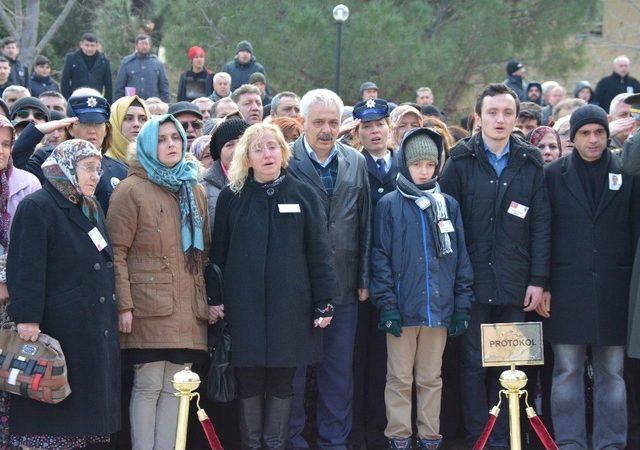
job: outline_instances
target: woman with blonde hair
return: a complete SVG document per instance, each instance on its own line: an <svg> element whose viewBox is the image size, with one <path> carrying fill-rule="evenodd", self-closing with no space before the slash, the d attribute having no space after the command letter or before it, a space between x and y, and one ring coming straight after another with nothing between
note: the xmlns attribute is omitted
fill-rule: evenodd
<svg viewBox="0 0 640 450"><path fill-rule="evenodd" d="M224 281L223 298L214 298L216 314L230 322L233 346L232 363L236 370L239 393L239 421L242 445L244 449L284 448L287 440L293 392L293 379L296 368L316 362L319 356L320 330L331 323L333 312L331 300L336 294L336 279L329 246L326 215L320 199L310 187L289 175L286 169L291 152L279 128L271 124L255 124L247 129L238 143L229 172L230 185L223 189L218 199L215 216L214 237L209 258L222 269ZM217 280L212 278L209 283L215 285Z"/></svg>

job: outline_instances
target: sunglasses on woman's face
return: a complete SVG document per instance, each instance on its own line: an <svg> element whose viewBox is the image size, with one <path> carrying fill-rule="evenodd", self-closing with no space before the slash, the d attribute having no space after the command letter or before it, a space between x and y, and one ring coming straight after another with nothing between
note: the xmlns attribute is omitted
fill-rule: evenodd
<svg viewBox="0 0 640 450"><path fill-rule="evenodd" d="M190 124L194 130L198 130L202 128L204 123L200 120L194 120L192 121L182 121L180 122L184 130L185 130L189 129L188 128Z"/></svg>
<svg viewBox="0 0 640 450"><path fill-rule="evenodd" d="M27 119L32 115L34 119L42 121L46 121L47 119L46 115L43 113L39 111L34 111L30 109L24 109L26 110L21 110L16 113L16 116L20 118L21 119Z"/></svg>

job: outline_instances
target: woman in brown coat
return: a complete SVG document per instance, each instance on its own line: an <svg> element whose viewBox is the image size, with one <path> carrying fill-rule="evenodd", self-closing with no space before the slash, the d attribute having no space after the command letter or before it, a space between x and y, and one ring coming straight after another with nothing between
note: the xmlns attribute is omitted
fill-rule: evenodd
<svg viewBox="0 0 640 450"><path fill-rule="evenodd" d="M171 382L173 375L185 366L206 357L209 314L203 279L203 259L210 242L210 232L204 189L197 183L198 163L186 155L186 136L179 122L170 114L153 118L145 124L138 135L136 149L129 162L129 176L121 182L112 196L107 221L113 241L121 343L125 360L134 365L134 381L130 405L132 449L157 449L174 448L178 404Z"/></svg>

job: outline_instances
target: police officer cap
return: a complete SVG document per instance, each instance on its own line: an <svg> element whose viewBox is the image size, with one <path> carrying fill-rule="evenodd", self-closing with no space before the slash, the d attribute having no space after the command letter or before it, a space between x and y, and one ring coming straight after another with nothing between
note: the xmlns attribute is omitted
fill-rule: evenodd
<svg viewBox="0 0 640 450"><path fill-rule="evenodd" d="M382 99L368 99L370 100L359 101L353 108L353 116L355 119L359 119L363 122L378 120L389 116L389 106L387 101Z"/></svg>
<svg viewBox="0 0 640 450"><path fill-rule="evenodd" d="M78 96L69 98L67 106L67 117L78 117L80 123L104 123L109 120L110 112L110 106L106 99L101 96L90 95L86 96Z"/></svg>

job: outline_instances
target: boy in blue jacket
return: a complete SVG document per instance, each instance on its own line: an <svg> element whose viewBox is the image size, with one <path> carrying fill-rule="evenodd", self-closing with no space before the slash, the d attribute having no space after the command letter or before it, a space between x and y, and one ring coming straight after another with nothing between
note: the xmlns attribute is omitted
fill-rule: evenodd
<svg viewBox="0 0 640 450"><path fill-rule="evenodd" d="M462 221L458 203L450 196L440 192L437 176L442 159L442 137L430 128L417 128L409 132L403 139L398 152L398 173L396 190L386 195L379 201L375 214L375 232L372 253L372 298L380 313L379 328L387 332L387 378L385 390L386 412L388 423L384 433L390 441L391 449L409 450L413 447L411 418L412 386L415 380L417 398L417 445L423 449L439 449L442 444L442 436L439 432L439 422L442 383L441 374L442 357L447 337L462 335L468 326L473 295L473 272L465 244Z"/></svg>

